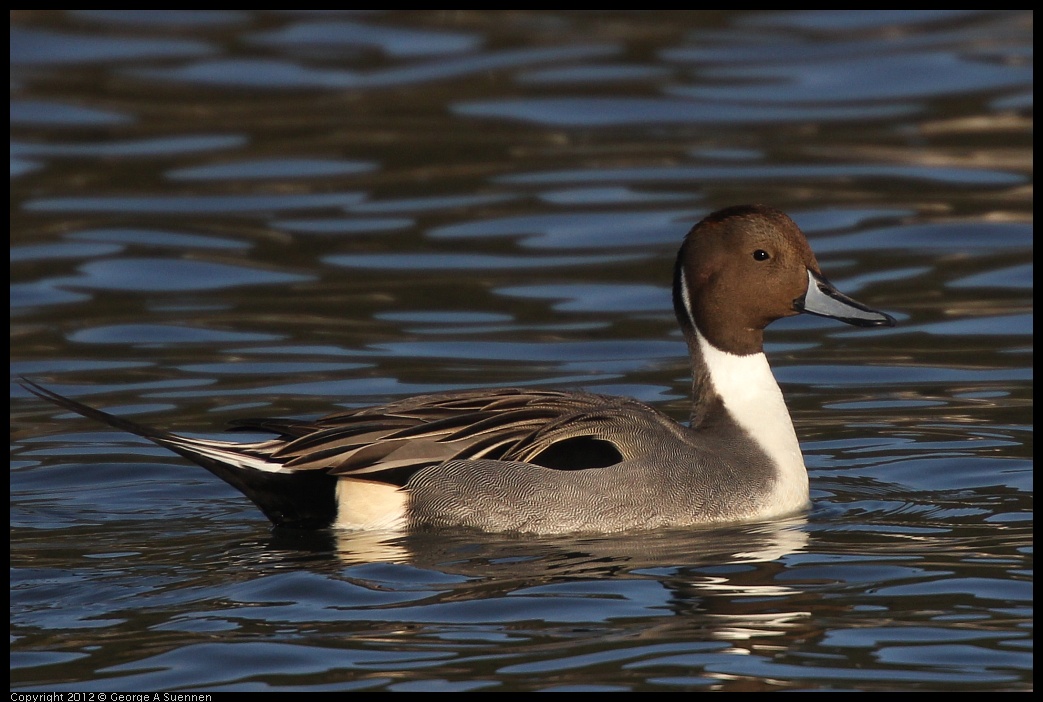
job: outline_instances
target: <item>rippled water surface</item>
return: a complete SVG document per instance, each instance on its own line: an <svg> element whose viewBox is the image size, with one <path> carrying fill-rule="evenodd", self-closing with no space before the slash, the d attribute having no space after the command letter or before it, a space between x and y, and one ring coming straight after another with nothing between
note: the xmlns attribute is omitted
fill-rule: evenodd
<svg viewBox="0 0 1043 702"><path fill-rule="evenodd" d="M431 391L500 385L578 388L636 397L685 420L690 382L683 342L671 312L669 285L675 249L692 222L717 207L759 201L788 210L806 232L824 271L841 290L899 318L895 329L865 330L800 316L770 328L766 348L791 410L811 477L813 509L797 518L713 529L548 537L467 533L413 534L277 533L243 496L177 456L44 403L11 382L11 688L27 691L296 690L1030 690L1032 675L1032 13L1017 11L370 12L16 11L11 14L11 373L150 424L213 437L235 416L309 415Z"/></svg>

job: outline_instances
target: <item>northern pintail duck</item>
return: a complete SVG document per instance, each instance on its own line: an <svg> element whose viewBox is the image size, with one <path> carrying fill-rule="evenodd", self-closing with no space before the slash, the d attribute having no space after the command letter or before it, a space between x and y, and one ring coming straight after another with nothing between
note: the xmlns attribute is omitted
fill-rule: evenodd
<svg viewBox="0 0 1043 702"><path fill-rule="evenodd" d="M737 206L714 212L697 223L685 237L674 267L673 306L688 346L693 378L690 426L682 425L637 400L580 392L522 389L473 390L426 395L374 407L340 411L317 420L245 419L234 426L276 434L276 438L249 444L187 438L103 412L26 381L29 391L62 407L148 439L200 465L246 494L276 526L303 528L399 529L456 526L523 532L615 531L763 519L798 512L809 503L808 477L790 416L763 351L763 329L774 320L803 312L832 318L857 326L894 326L893 318L846 297L826 281L803 233L784 212L765 206Z"/></svg>

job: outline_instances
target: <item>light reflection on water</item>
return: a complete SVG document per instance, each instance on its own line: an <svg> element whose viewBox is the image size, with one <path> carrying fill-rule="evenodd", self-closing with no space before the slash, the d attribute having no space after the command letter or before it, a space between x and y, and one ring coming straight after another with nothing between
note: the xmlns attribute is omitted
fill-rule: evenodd
<svg viewBox="0 0 1043 702"><path fill-rule="evenodd" d="M833 283L901 320L894 330L859 331L811 318L784 320L767 333L767 347L806 453L815 507L799 519L695 531L542 538L478 534L276 534L237 492L162 450L44 406L12 385L12 690L290 689L321 690L1031 689L1032 313L1031 12L877 11L569 13L552 11L335 13L16 11L12 16L11 373L176 431L213 435L234 416L306 415L423 392L494 385L563 386L634 396L684 420L690 379L667 288L676 244L698 216L723 205L766 201L792 212Z"/></svg>

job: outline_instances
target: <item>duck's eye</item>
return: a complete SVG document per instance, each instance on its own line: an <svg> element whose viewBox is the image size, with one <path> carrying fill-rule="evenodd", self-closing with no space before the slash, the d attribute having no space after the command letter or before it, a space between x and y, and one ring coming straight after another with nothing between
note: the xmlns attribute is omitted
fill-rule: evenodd
<svg viewBox="0 0 1043 702"><path fill-rule="evenodd" d="M753 256L754 260L759 261L763 261L768 260L772 257L770 255L767 251L760 249L753 251Z"/></svg>

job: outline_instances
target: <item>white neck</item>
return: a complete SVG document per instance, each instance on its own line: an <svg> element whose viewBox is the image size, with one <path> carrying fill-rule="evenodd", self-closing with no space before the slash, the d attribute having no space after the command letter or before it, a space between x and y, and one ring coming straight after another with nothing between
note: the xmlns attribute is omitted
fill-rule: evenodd
<svg viewBox="0 0 1043 702"><path fill-rule="evenodd" d="M763 517L793 512L806 506L808 499L808 477L792 422L782 394L763 352L742 356L721 351L708 342L696 328L695 334L712 383L729 414L769 457L777 467L776 487Z"/></svg>

